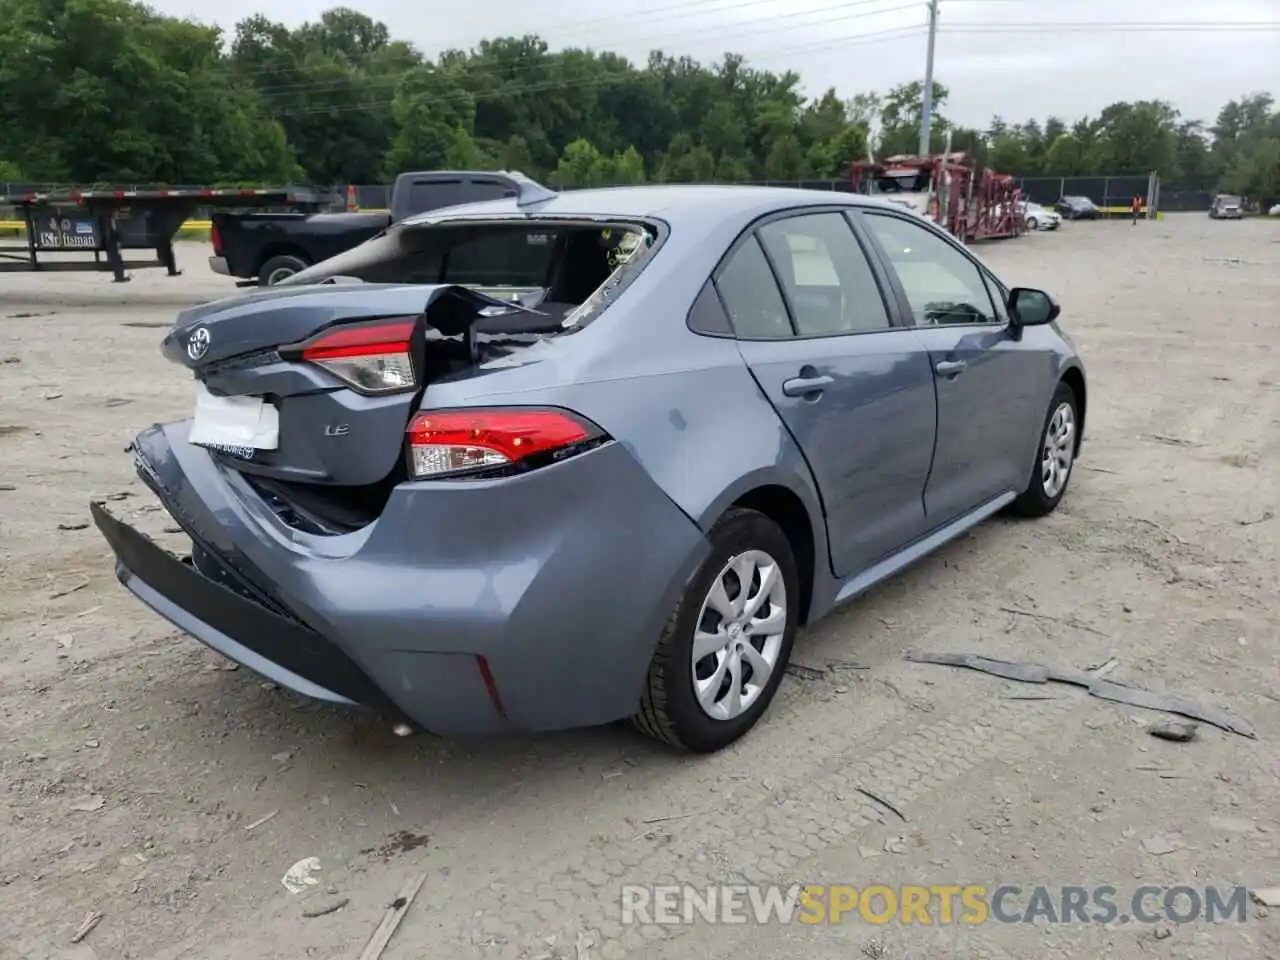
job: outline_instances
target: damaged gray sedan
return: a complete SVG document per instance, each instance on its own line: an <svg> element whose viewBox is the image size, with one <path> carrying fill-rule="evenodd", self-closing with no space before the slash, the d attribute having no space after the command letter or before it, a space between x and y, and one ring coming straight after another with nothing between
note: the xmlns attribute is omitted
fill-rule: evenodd
<svg viewBox="0 0 1280 960"><path fill-rule="evenodd" d="M189 558L175 558L95 502L92 517L116 554L118 579L145 604L203 643L264 676L313 698L377 709L395 723L448 735L547 730L633 719L642 730L678 748L712 752L743 736L764 714L781 681L797 630L1002 509L1044 516L1062 500L1084 435L1086 375L1048 293L1005 285L964 247L923 219L868 198L782 189L676 186L551 193L526 181L516 196L403 220L383 235L262 292L193 307L180 315L162 350L193 377L194 417L144 430L132 446L138 472L193 542Z"/></svg>

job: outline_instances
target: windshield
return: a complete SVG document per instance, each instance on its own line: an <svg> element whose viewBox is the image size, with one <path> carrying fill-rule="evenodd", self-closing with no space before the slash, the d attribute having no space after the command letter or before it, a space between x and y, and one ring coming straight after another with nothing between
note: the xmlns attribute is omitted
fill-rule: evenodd
<svg viewBox="0 0 1280 960"><path fill-rule="evenodd" d="M357 247L296 274L285 282L295 285L332 281L401 284L457 284L534 309L572 327L595 317L650 260L661 238L656 224L572 218L520 218L458 219L395 227Z"/></svg>
<svg viewBox="0 0 1280 960"><path fill-rule="evenodd" d="M867 184L866 192L873 195L880 194L913 193L928 191L931 178L928 171L895 171L871 178Z"/></svg>
<svg viewBox="0 0 1280 960"><path fill-rule="evenodd" d="M1240 196L1224 195L1219 198L1219 203L1236 205L1240 204L1241 200Z"/></svg>

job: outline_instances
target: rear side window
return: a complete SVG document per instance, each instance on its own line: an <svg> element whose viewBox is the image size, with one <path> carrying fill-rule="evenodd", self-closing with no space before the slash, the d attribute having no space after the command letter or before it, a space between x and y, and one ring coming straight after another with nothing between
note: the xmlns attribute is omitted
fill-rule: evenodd
<svg viewBox="0 0 1280 960"><path fill-rule="evenodd" d="M800 336L816 336L881 330L890 327L889 315L870 266L847 220L840 213L823 213L792 217L771 222L759 228L759 236L780 276L782 286L791 307L796 329Z"/></svg>
<svg viewBox="0 0 1280 960"><path fill-rule="evenodd" d="M716 279L716 284L737 336L748 339L774 339L791 338L793 332L785 304L771 268L757 240L753 237L742 244L723 267Z"/></svg>

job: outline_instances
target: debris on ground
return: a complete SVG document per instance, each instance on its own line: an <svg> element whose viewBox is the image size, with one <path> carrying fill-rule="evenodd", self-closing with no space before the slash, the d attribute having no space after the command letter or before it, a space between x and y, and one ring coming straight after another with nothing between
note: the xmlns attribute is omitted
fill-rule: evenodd
<svg viewBox="0 0 1280 960"><path fill-rule="evenodd" d="M963 667L1010 680L1041 684L1051 681L1067 683L1084 688L1093 696L1105 700L1183 716L1206 723L1250 739L1258 738L1250 725L1214 708L1201 705L1189 700L1161 694L1098 677L1082 671L1001 660L970 653L937 653L910 651L904 656L907 661Z"/></svg>
<svg viewBox="0 0 1280 960"><path fill-rule="evenodd" d="M246 825L244 829L247 833L266 823L279 814L279 809L273 809L272 811Z"/></svg>
<svg viewBox="0 0 1280 960"><path fill-rule="evenodd" d="M383 953L408 909L427 878L426 873L420 873L410 879L393 902L389 905L381 921L360 956L358 960L377 960Z"/></svg>
<svg viewBox="0 0 1280 960"><path fill-rule="evenodd" d="M292 894L300 893L308 887L317 885L320 879L314 875L322 869L321 862L318 857L309 857L298 861L286 872L281 881L283 886Z"/></svg>
<svg viewBox="0 0 1280 960"><path fill-rule="evenodd" d="M103 808L105 804L105 798L100 795L89 794L80 796L76 798L68 805L68 809L75 812L95 812Z"/></svg>
<svg viewBox="0 0 1280 960"><path fill-rule="evenodd" d="M1257 903L1266 907L1280 907L1280 887L1256 889L1250 891L1251 898Z"/></svg>
<svg viewBox="0 0 1280 960"><path fill-rule="evenodd" d="M91 581L86 579L78 583L69 587L61 589L50 594L48 599L52 600L61 598L67 596L87 587Z"/></svg>
<svg viewBox="0 0 1280 960"><path fill-rule="evenodd" d="M792 661L786 666L786 672L802 680L819 680L824 679L827 675L827 671L823 669Z"/></svg>
<svg viewBox="0 0 1280 960"><path fill-rule="evenodd" d="M342 909L350 903L349 898L344 897L336 900L332 900L312 908L302 911L302 918L312 919L328 915L338 911Z"/></svg>
<svg viewBox="0 0 1280 960"><path fill-rule="evenodd" d="M1178 849L1178 843L1174 838L1162 834L1158 834L1141 840L1140 845L1145 852L1154 856L1162 856L1173 852Z"/></svg>
<svg viewBox="0 0 1280 960"><path fill-rule="evenodd" d="M884 844L884 850L889 853L896 854L901 854L905 853L907 844L905 836L899 835L898 836L887 838Z"/></svg>
<svg viewBox="0 0 1280 960"><path fill-rule="evenodd" d="M904 813L894 805L881 797L861 787L856 787L857 792L860 793L891 812L904 822L908 822L908 819Z"/></svg>
<svg viewBox="0 0 1280 960"><path fill-rule="evenodd" d="M76 944L83 940L98 924L105 917L102 913L95 911L90 911L85 917L76 932L71 939L71 944Z"/></svg>
<svg viewBox="0 0 1280 960"><path fill-rule="evenodd" d="M1187 721L1177 720L1162 720L1152 725L1148 730L1149 734L1157 738L1173 742L1188 742L1194 739L1198 728L1196 724Z"/></svg>
<svg viewBox="0 0 1280 960"><path fill-rule="evenodd" d="M1236 520L1237 524L1241 526L1251 526L1263 523L1269 520L1274 519L1275 515L1272 511L1268 510L1262 513L1262 515L1254 519Z"/></svg>
<svg viewBox="0 0 1280 960"><path fill-rule="evenodd" d="M87 529L89 526L89 522L65 522L57 524L57 529L63 531L75 531Z"/></svg>
<svg viewBox="0 0 1280 960"><path fill-rule="evenodd" d="M1055 622L1101 636L1107 636L1100 631L1079 621L1073 617L1069 618L1064 618L1010 606L998 606L999 611L1015 616L1049 622Z"/></svg>

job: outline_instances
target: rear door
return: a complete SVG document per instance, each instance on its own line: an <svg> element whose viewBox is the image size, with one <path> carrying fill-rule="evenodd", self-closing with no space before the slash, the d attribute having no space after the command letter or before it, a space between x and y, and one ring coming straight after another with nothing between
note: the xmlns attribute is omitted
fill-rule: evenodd
<svg viewBox="0 0 1280 960"><path fill-rule="evenodd" d="M888 268L903 312L927 349L937 383L937 443L924 500L932 527L948 522L1000 494L1025 486L1033 450L1028 444L1045 412L1029 408L1028 399L1036 396L1037 362L1051 363L1051 357L1038 358L1011 334L1002 294L995 281L962 246L938 230L888 211L863 211L857 216Z"/></svg>
<svg viewBox="0 0 1280 960"><path fill-rule="evenodd" d="M920 340L909 330L893 327L895 307L886 299L882 285L842 211L807 211L776 216L742 238L718 271L714 281L733 324L743 358L806 457L818 485L825 509L833 573L845 577L862 571L924 532L923 499L936 428L933 376Z"/></svg>

